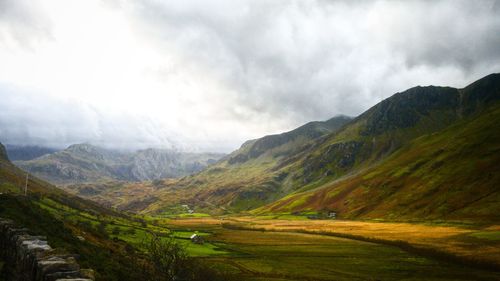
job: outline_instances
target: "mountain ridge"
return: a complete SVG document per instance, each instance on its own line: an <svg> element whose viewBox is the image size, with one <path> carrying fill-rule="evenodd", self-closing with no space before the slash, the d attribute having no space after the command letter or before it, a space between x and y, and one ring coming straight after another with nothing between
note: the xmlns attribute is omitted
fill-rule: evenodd
<svg viewBox="0 0 500 281"><path fill-rule="evenodd" d="M423 219L457 219L500 220L498 215L500 195L496 187L500 180L496 172L499 168L500 156L500 134L490 134L495 130L500 130L500 104L477 116L472 116L440 132L423 136L414 140L379 164L356 174L302 193L293 194L256 211L265 213L270 212L336 211L342 218L386 218L391 220L416 218Z"/></svg>
<svg viewBox="0 0 500 281"><path fill-rule="evenodd" d="M53 153L44 155L28 161L13 161L16 165L50 182L58 184L71 184L119 180L124 181L133 181L154 180L169 177L180 177L198 171L210 164L214 163L223 155L214 153L186 153L163 149L147 149L130 152L107 149L86 143L71 145L66 149Z"/></svg>
<svg viewBox="0 0 500 281"><path fill-rule="evenodd" d="M351 117L343 115L339 115L324 121L311 121L295 129L279 134L268 135L261 138L247 141L237 150L235 152L240 152L235 156L231 157L234 153L230 153L228 163L233 164L246 161L250 158L256 158L269 150L283 145L287 143L295 141L299 138L303 138L305 142L318 138L333 131L337 130L351 120L353 118ZM242 157L241 150L248 150L247 154Z"/></svg>

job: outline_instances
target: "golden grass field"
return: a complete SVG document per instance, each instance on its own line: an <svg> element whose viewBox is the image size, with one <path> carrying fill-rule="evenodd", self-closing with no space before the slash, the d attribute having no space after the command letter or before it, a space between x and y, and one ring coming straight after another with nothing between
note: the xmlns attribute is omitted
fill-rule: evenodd
<svg viewBox="0 0 500 281"><path fill-rule="evenodd" d="M195 228L201 226L208 227L222 225L226 227L283 232L296 232L316 234L361 237L392 242L403 241L413 246L434 249L462 257L483 261L500 265L500 225L487 225L483 226L477 225L455 224L454 225L413 223L331 220L297 220L273 219L245 216L240 217L231 217L222 219L212 218L196 218L171 220L170 224L178 226Z"/></svg>

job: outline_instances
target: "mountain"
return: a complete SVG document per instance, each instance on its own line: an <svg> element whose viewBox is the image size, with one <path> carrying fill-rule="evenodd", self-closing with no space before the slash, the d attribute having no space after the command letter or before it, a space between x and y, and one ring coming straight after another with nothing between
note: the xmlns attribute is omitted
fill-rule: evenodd
<svg viewBox="0 0 500 281"><path fill-rule="evenodd" d="M338 116L325 121L320 121L310 122L294 130L280 134L266 136L258 139L245 142L239 150L231 154L227 163L232 164L245 162L250 159L254 159L264 154L269 153L274 157L289 155L293 154L296 148L310 141L337 130L350 121L353 118L346 116Z"/></svg>
<svg viewBox="0 0 500 281"><path fill-rule="evenodd" d="M212 208L214 203L225 205L230 204L235 209L247 209L261 205L265 202L269 203L289 193L286 189L279 189L277 185L279 180L284 175L277 171L269 171L269 169L274 168L285 159L292 159L303 150L310 149L312 141L319 139L339 129L353 119L345 116L338 116L323 122L310 122L294 130L280 134L267 136L256 140L247 141L237 150L221 159L218 163L212 165L195 175L187 176L177 180L166 180L149 183L132 183L114 182L95 185L77 185L69 186L66 190L101 203L107 206L113 206L119 209L135 211L160 211L165 206L176 206L180 201L195 204L201 208ZM203 202L208 199L207 203Z"/></svg>
<svg viewBox="0 0 500 281"><path fill-rule="evenodd" d="M119 180L124 181L137 181L152 180L170 177L177 177L187 175L201 170L208 165L214 163L224 155L213 153L185 153L162 149L149 149L132 152L126 152L107 149L87 144L74 144L64 150L49 154L27 161L14 161L16 165L43 179L56 184L70 184Z"/></svg>
<svg viewBox="0 0 500 281"><path fill-rule="evenodd" d="M74 196L44 181L32 176L28 177L28 194L36 194L37 197L44 196L62 202L70 202L74 207L97 212L104 214L121 216L119 214L110 210L103 208L91 201ZM10 161L6 155L4 146L0 142L0 193L5 193L15 195L20 193L24 193L24 189L26 182L26 172L16 166Z"/></svg>
<svg viewBox="0 0 500 281"><path fill-rule="evenodd" d="M335 175L330 180L301 190L267 206L260 208L257 212L276 212L335 211L343 218L434 219L462 219L499 220L500 196L497 188L500 183L500 176L494 172L500 169L500 74L492 74L462 89L434 87L416 87L388 98L361 115L342 130L332 135L294 168L296 172L305 183L317 182L321 174Z"/></svg>
<svg viewBox="0 0 500 281"><path fill-rule="evenodd" d="M189 204L201 210L219 213L248 210L257 213L325 212L336 211L340 217L351 218L416 219L422 218L443 219L498 219L499 197L497 188L500 183L498 175L500 132L500 74L491 74L462 89L435 86L415 87L387 98L353 119L343 117L336 126L324 131L324 123L309 123L293 131L246 142L242 147L201 172L175 180L123 185L99 194L100 200L114 206L140 212L161 212L170 210L180 204ZM130 190L135 196L121 200ZM333 119L326 122L333 124Z"/></svg>
<svg viewBox="0 0 500 281"><path fill-rule="evenodd" d="M150 149L140 150L133 155L130 166L130 172L131 178L139 181L178 177L194 173L202 170L209 165L216 163L221 158L225 155L221 154L213 153L181 153L168 150Z"/></svg>
<svg viewBox="0 0 500 281"><path fill-rule="evenodd" d="M29 146L19 145L7 144L4 146L11 161L26 160L31 160L42 156L48 154L53 153L58 151L58 149L51 148L38 146Z"/></svg>
<svg viewBox="0 0 500 281"><path fill-rule="evenodd" d="M399 219L445 219L460 220L466 218L472 220L500 220L500 192L498 188L500 181L500 136L500 106L496 105L479 114L464 119L444 130L417 138L406 144L385 160L357 173L325 184L312 190L293 194L257 210L256 213L305 212L315 211L320 212L334 211L344 218L381 218L394 220Z"/></svg>

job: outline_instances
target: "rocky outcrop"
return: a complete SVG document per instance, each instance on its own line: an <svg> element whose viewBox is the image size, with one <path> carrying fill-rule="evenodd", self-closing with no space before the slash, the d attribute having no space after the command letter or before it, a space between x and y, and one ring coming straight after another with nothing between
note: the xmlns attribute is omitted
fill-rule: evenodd
<svg viewBox="0 0 500 281"><path fill-rule="evenodd" d="M6 280L19 281L90 281L94 280L92 270L85 270L81 269L74 256L60 253L47 244L46 237L31 235L28 229L16 226L13 221L0 218L0 258L4 263L2 274Z"/></svg>

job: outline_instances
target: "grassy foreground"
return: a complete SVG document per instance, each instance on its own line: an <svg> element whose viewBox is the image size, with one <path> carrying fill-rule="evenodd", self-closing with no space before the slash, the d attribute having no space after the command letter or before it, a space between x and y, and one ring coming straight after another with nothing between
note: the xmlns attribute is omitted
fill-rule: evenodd
<svg viewBox="0 0 500 281"><path fill-rule="evenodd" d="M444 248L469 243L461 248L466 255L474 256L482 252L496 258L498 251L498 226L413 224L374 222L312 220L287 215L277 219L269 217L230 217L226 218L200 217L157 218L153 217L122 217L97 213L73 208L48 197L42 197L32 201L23 197L2 195L1 215L12 218L36 232L47 235L51 244L79 254L82 266L94 268L98 274L98 280L133 280L137 270L134 259L141 256L145 240L153 233L161 237L172 236L185 246L189 255L196 257L214 269L238 280L449 280L500 280L500 273L493 270L483 270L405 251L397 246L336 237L328 234L344 232L366 237L373 237L383 240L403 240L416 244ZM188 238L194 233L203 236L206 242L200 245L191 243ZM476 252L474 248L480 246ZM85 240L80 241L79 236Z"/></svg>
<svg viewBox="0 0 500 281"><path fill-rule="evenodd" d="M438 247L438 240L444 246L443 241L448 241L452 245L457 245L467 240L455 237L471 237L472 240L477 239L474 235L490 231L489 229L482 230L453 226L410 224L399 224L368 222L340 222L320 221L259 219L246 217L224 219L206 218L177 219L167 222L173 229L197 230L212 234L205 238L212 244L227 252L217 256L207 255L204 260L220 270L231 272L241 280L500 280L500 273L491 268L487 270L479 269L469 266L406 251L395 245L391 245L336 237L317 231L321 226L324 231L328 229L345 230L366 237L376 237L397 240L406 240L416 244L435 240L434 248ZM489 248L491 253L498 251L498 242L487 235L483 250ZM471 249L469 255L474 255L475 251Z"/></svg>

